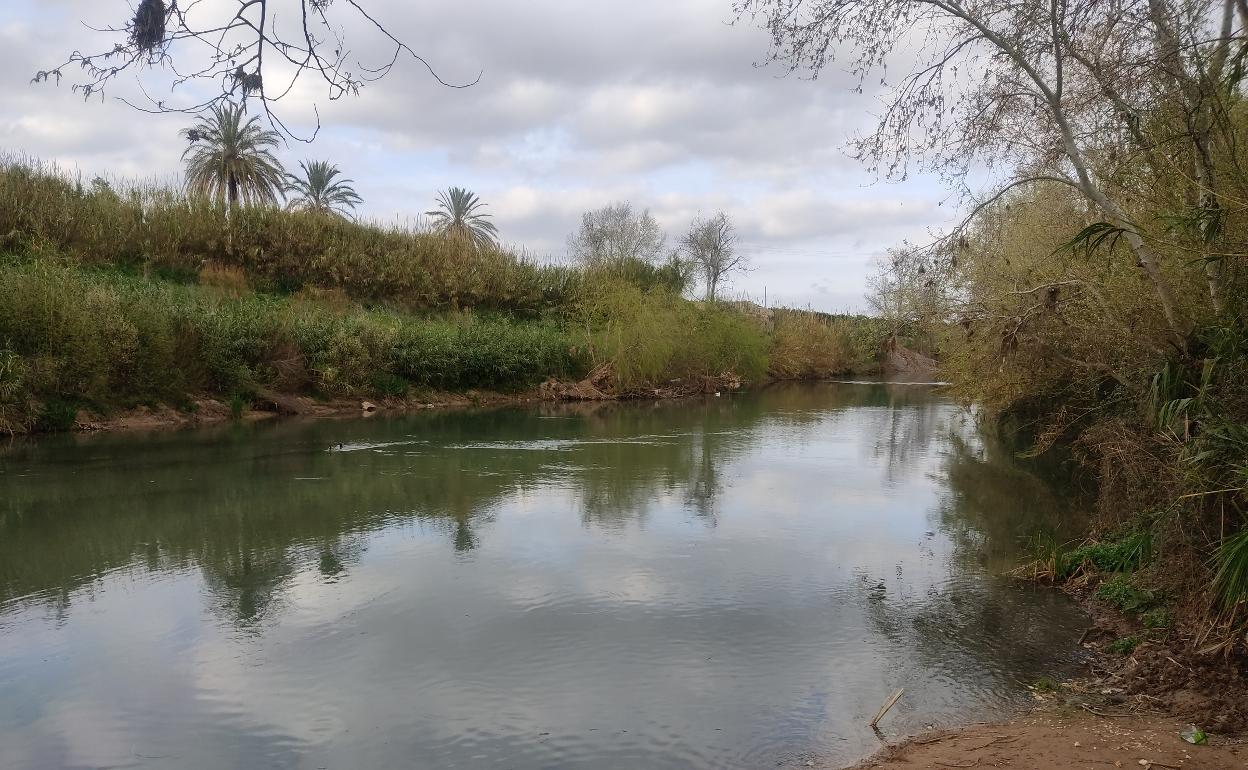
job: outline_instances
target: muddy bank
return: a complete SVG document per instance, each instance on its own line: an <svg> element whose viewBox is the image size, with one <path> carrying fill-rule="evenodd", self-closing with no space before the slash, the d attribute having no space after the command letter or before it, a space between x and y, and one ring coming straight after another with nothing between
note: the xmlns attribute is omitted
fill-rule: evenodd
<svg viewBox="0 0 1248 770"><path fill-rule="evenodd" d="M742 380L732 374L686 380L674 380L662 386L628 389L617 387L610 367L599 367L582 381L548 380L537 388L519 393L505 393L483 390L470 390L462 393L428 392L412 398L341 399L319 400L304 395L270 392L261 392L239 411L220 400L206 397L193 400L188 408L176 409L167 405L143 406L104 413L83 409L75 416L72 430L76 432L114 431L157 431L211 426L234 420L253 422L286 416L310 418L350 418L382 413L395 415L435 409L457 409L552 402L603 402L629 400L666 400L738 391L743 387Z"/></svg>
<svg viewBox="0 0 1248 770"><path fill-rule="evenodd" d="M598 367L580 382L572 382L551 378L538 387L517 394L474 390L461 393L427 392L411 398L352 398L318 399L291 393L261 392L238 412L217 398L195 398L187 408L178 409L161 404L103 413L82 409L76 414L72 431L82 433L101 431L137 432L213 426L230 421L255 422L279 417L338 418L360 417L372 414L403 414L430 409L457 409L551 402L596 402L654 400L695 397L739 391L744 383L732 373L692 379L677 379L658 387L620 389L614 381L614 374L609 367ZM756 383L760 388L771 381Z"/></svg>
<svg viewBox="0 0 1248 770"><path fill-rule="evenodd" d="M400 414L436 409L449 409L529 403L541 400L540 393L505 394L485 391L471 391L463 394L440 393L419 399L379 399L375 401L356 399L317 400L306 396L286 394L267 394L258 397L240 411L236 411L223 402L210 398L195 399L190 408L179 410L166 405L152 407L144 406L103 414L81 409L74 420L73 432L115 431L158 431L211 426L234 420L253 422L282 417L327 418L349 418L381 413Z"/></svg>
<svg viewBox="0 0 1248 770"><path fill-rule="evenodd" d="M1241 770L1248 765L1248 746L1235 739L1212 734L1205 745L1190 745L1179 736L1186 724L1171 717L1145 715L1098 716L1082 710L1048 709L1002 723L977 725L955 730L933 731L888 748L846 770L917 770L921 768L1014 768L1021 770L1086 770L1090 768L1143 768L1217 770ZM797 758L780 766L790 768L812 767L838 768L843 766L813 758Z"/></svg>

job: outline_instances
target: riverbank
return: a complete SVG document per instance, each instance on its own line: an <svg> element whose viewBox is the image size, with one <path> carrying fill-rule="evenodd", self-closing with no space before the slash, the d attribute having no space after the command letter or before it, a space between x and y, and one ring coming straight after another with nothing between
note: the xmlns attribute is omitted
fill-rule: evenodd
<svg viewBox="0 0 1248 770"><path fill-rule="evenodd" d="M1214 735L1203 745L1191 745L1179 736L1187 726L1181 721L1158 715L1131 715L1099 716L1082 711L1044 710L1001 723L972 725L961 729L933 731L888 748L845 770L917 770L921 768L1016 768L1020 770L1086 770L1090 768L1144 768L1216 770L1240 770L1248 765L1248 746L1241 741ZM791 767L837 767L811 758Z"/></svg>
<svg viewBox="0 0 1248 770"><path fill-rule="evenodd" d="M1242 659L1196 654L1176 630L1148 628L1138 615L1126 612L1086 583L1062 587L1088 614L1092 623L1078 641L1086 656L1081 676L1063 683L1047 680L1025 685L1037 702L1035 708L1005 721L934 729L902 740L850 766L811 756L783 766L837 768L841 770L914 770L918 768L1003 768L1069 770L1097 767L1238 770L1248 766L1248 682ZM1181 737L1194 726L1205 735L1204 743L1192 744Z"/></svg>
<svg viewBox="0 0 1248 770"><path fill-rule="evenodd" d="M81 266L66 258L0 256L0 433L70 430L81 427L209 423L228 418L256 419L275 414L358 414L364 401L403 412L435 405L668 396L710 392L773 379L811 379L873 368L878 334L851 322L796 311L774 312L761 319L731 305L693 302L666 291L649 291L608 279L564 312L536 317L461 312L427 314L395 307L366 305L331 292L267 293L250 289L241 274L238 285L223 285L222 272L210 270L188 283L121 269Z"/></svg>

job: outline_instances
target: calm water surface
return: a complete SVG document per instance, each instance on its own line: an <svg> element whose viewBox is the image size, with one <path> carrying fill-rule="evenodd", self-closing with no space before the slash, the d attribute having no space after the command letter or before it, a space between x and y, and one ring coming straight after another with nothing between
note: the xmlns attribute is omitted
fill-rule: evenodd
<svg viewBox="0 0 1248 770"><path fill-rule="evenodd" d="M879 745L865 723L891 691L904 686L908 694L884 723L891 735L934 723L989 717L1024 701L1020 683L1067 669L1085 619L1057 593L1018 586L999 576L1029 535L1062 530L1068 520L1059 493L975 431L971 417L928 387L826 383L702 401L427 414L395 419L274 423L154 436L60 436L0 449L0 768L766 768L818 757L849 761Z"/></svg>

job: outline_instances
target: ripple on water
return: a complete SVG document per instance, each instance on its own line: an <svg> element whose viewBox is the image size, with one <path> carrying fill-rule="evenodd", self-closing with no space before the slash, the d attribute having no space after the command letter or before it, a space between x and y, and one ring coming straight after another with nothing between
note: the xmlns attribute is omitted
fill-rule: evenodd
<svg viewBox="0 0 1248 770"><path fill-rule="evenodd" d="M983 566L1035 532L1060 526L1064 496L973 429L956 407L929 388L873 384L778 388L732 398L661 405L626 405L550 418L514 410L236 427L233 432L106 440L108 461L89 445L48 441L21 451L22 476L6 475L6 514L0 517L0 766L260 767L759 768L804 755L850 761L878 745L865 723L893 689L907 692L883 726L890 737L938 721L997 715L1024 694L1017 683L1064 671L1084 620L1060 595L1020 589Z"/></svg>

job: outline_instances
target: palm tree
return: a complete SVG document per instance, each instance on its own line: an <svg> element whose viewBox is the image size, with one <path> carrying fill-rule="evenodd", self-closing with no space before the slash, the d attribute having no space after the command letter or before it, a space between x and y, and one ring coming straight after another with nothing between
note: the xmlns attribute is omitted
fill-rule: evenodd
<svg viewBox="0 0 1248 770"><path fill-rule="evenodd" d="M188 192L228 203L231 209L240 204L275 203L285 188L285 172L270 148L277 147L282 138L277 132L262 128L259 117L246 117L244 106L227 102L212 106L209 112L200 116L199 123L180 132L190 143L181 158L186 162L186 183Z"/></svg>
<svg viewBox="0 0 1248 770"><path fill-rule="evenodd" d="M483 249L495 244L498 234L497 228L489 219L491 215L477 212L485 206L475 194L463 188L453 187L437 194L438 208L424 213L434 219L434 231L444 236L469 242L476 248Z"/></svg>
<svg viewBox="0 0 1248 770"><path fill-rule="evenodd" d="M355 208L362 200L352 186L353 179L334 180L341 173L337 166L326 161L309 160L300 163L303 173L303 178L293 174L287 174L286 192L293 195L288 205L291 209L304 210L322 214L330 214L347 217L348 211Z"/></svg>

